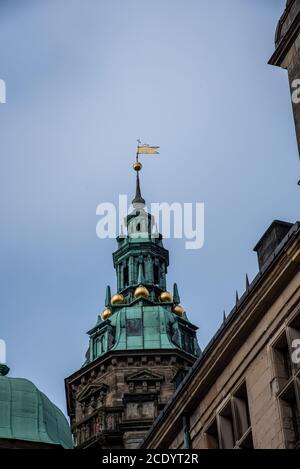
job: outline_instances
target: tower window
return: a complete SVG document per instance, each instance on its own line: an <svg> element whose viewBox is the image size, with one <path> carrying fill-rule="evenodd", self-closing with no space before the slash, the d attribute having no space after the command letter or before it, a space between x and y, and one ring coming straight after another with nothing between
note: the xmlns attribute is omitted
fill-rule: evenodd
<svg viewBox="0 0 300 469"><path fill-rule="evenodd" d="M141 228L141 224L139 222L136 226L136 231L139 232L140 232Z"/></svg>
<svg viewBox="0 0 300 469"><path fill-rule="evenodd" d="M159 284L160 279L159 276L160 278L159 271L159 265L154 264L154 284Z"/></svg>
<svg viewBox="0 0 300 469"><path fill-rule="evenodd" d="M101 337L97 337L94 341L93 354L94 352L94 358L98 357L100 355L105 352L105 338L103 334Z"/></svg>
<svg viewBox="0 0 300 469"><path fill-rule="evenodd" d="M193 340L192 336L185 331L181 331L181 340L182 348L186 351L191 354L193 354L194 351Z"/></svg>
<svg viewBox="0 0 300 469"><path fill-rule="evenodd" d="M126 322L126 330L127 336L141 336L142 334L142 320L139 318L135 318L137 319L127 319Z"/></svg>
<svg viewBox="0 0 300 469"><path fill-rule="evenodd" d="M123 275L124 287L127 287L129 283L129 277L128 266L126 266L128 265L124 266L123 271Z"/></svg>
<svg viewBox="0 0 300 469"><path fill-rule="evenodd" d="M104 336L105 335L101 336L100 341L100 353L103 353L105 351L104 342Z"/></svg>
<svg viewBox="0 0 300 469"><path fill-rule="evenodd" d="M95 341L94 339L93 354L94 358L98 357L97 356L97 349L98 339L96 339Z"/></svg>

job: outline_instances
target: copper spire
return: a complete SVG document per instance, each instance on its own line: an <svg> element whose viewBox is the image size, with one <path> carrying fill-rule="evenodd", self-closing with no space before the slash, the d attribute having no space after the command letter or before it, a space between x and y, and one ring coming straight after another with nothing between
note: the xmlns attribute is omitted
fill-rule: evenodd
<svg viewBox="0 0 300 469"><path fill-rule="evenodd" d="M136 180L136 193L134 198L132 201L133 206L138 205L145 205L145 201L141 194L140 183L139 176L139 172L141 168L141 164L139 167L139 169L133 168L135 169L137 173Z"/></svg>

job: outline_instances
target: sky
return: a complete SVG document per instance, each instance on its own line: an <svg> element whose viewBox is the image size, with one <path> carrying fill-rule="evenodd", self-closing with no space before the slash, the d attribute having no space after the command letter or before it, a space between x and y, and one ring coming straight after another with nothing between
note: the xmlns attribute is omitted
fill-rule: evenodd
<svg viewBox="0 0 300 469"><path fill-rule="evenodd" d="M96 235L96 206L102 202L117 203L119 194L134 195L134 177L132 169L137 138L161 147L159 156L145 158L141 181L143 195L148 202L203 202L205 206L205 243L201 250L186 250L184 240L165 240L165 247L170 250L168 289L176 281L189 319L199 326L198 339L203 349L223 321L223 309L228 314L235 304L235 292L244 293L246 271L252 281L259 269L253 247L272 221L278 219L294 222L299 218L299 160L286 71L266 64L274 50L275 27L284 8L285 0L49 0L0 0L0 78L6 81L7 91L6 104L0 105L0 257L0 337L7 342L7 362L11 369L10 376L27 377L66 413L64 379L81 367L88 344L87 331L93 326L104 307L106 284L116 291L116 278L112 263L112 253L116 248L115 239L99 240Z"/></svg>

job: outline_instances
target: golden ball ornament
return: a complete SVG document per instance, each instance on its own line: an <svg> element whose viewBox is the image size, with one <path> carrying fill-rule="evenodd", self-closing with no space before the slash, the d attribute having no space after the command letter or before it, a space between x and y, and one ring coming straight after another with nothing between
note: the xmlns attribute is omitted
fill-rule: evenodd
<svg viewBox="0 0 300 469"><path fill-rule="evenodd" d="M181 316L183 315L185 311L183 307L180 305L175 305L173 308L173 312L178 315Z"/></svg>
<svg viewBox="0 0 300 469"><path fill-rule="evenodd" d="M114 305L120 304L124 303L124 296L121 294L116 294L112 296L111 300L111 304Z"/></svg>
<svg viewBox="0 0 300 469"><path fill-rule="evenodd" d="M137 287L134 293L134 296L136 299L142 297L149 297L149 292L147 288L141 285L142 286Z"/></svg>
<svg viewBox="0 0 300 469"><path fill-rule="evenodd" d="M170 292L166 291L160 294L159 299L162 302L172 302L172 294Z"/></svg>
<svg viewBox="0 0 300 469"><path fill-rule="evenodd" d="M112 314L112 313L111 309L107 308L106 308L103 312L101 316L101 319L104 321L109 318Z"/></svg>
<svg viewBox="0 0 300 469"><path fill-rule="evenodd" d="M139 162L135 162L133 165L133 169L136 171L140 171L142 168L142 164Z"/></svg>

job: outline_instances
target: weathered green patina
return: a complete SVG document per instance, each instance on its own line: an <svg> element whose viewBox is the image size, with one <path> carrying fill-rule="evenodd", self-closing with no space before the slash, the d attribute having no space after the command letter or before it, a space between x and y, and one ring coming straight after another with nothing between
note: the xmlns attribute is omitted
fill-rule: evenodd
<svg viewBox="0 0 300 469"><path fill-rule="evenodd" d="M33 383L25 379L0 376L0 439L9 439L33 442L38 444L40 443L52 445L57 445L70 450L73 446L71 432L67 420L61 411L41 392L36 387Z"/></svg>
<svg viewBox="0 0 300 469"><path fill-rule="evenodd" d="M110 287L106 288L105 303L108 313L108 318L102 321L100 315L95 326L88 332L90 339L88 362L96 359L109 351L152 349L179 349L193 356L199 356L200 350L196 336L197 327L190 323L185 312L176 315L176 307L180 301L177 284L173 288L173 295L168 294L167 299L162 299L161 294L166 291L166 276L169 263L169 252L164 248L161 234L155 232L154 217L145 210L145 202L141 194L139 177L137 173L136 194L132 202L133 210L127 217L127 235L117 237L118 249L112 256L117 277L117 293L123 298L123 302L114 303ZM143 286L146 290L146 295L136 298L136 291L139 286Z"/></svg>

